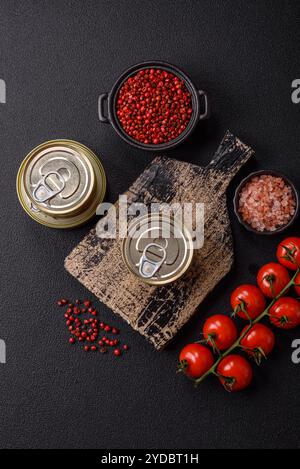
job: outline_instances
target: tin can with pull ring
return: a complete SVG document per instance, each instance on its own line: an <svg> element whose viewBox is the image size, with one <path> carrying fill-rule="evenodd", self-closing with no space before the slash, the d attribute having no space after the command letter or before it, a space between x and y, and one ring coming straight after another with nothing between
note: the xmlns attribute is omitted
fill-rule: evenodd
<svg viewBox="0 0 300 469"><path fill-rule="evenodd" d="M21 204L28 215L36 221L47 226L55 228L70 228L78 226L88 221L96 212L97 207L103 200L106 188L106 179L102 164L92 151L80 143L69 140L53 140L40 145L29 153L20 166L17 178L17 193Z"/></svg>
<svg viewBox="0 0 300 469"><path fill-rule="evenodd" d="M132 273L142 281L151 285L164 285L173 282L182 276L190 266L193 258L193 243L191 234L184 226L177 222L171 217L156 213L142 216L137 218L129 225L127 238L123 240L122 251L123 259L128 269Z"/></svg>

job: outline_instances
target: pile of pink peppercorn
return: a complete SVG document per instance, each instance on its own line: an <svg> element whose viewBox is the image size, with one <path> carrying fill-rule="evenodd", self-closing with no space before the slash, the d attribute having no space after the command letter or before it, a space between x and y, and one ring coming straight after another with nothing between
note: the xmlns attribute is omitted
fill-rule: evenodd
<svg viewBox="0 0 300 469"><path fill-rule="evenodd" d="M115 356L118 357L122 355L122 353L129 350L128 344L124 344L121 346L120 341L117 337L119 334L119 329L116 328L104 323L97 318L98 313L96 309L92 306L92 302L89 300L82 301L78 299L73 303L71 303L65 299L61 299L56 302L59 307L65 307L66 309L65 313L66 325L71 335L68 342L72 345L78 342L82 344L85 352L93 351L94 352L100 351L101 354L107 353L108 349L112 348ZM103 331L103 335L100 337L101 331ZM108 337L108 335L112 336L114 337Z"/></svg>
<svg viewBox="0 0 300 469"><path fill-rule="evenodd" d="M127 134L134 139L145 144L163 144L177 138L186 128L190 120L193 111L192 107L191 96L183 80L174 74L158 68L150 68L141 70L126 80L120 89L117 100L117 116L122 127Z"/></svg>

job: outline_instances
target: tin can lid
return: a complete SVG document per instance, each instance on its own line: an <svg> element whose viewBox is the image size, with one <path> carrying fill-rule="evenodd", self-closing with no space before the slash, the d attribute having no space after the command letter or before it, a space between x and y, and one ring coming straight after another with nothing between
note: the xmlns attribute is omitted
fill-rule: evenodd
<svg viewBox="0 0 300 469"><path fill-rule="evenodd" d="M37 221L48 226L62 228L77 226L85 222L95 214L97 207L104 197L106 186L106 179L102 165L94 153L82 144L69 140L53 140L40 145L29 153L20 167L17 178L17 190L19 199L26 212Z"/></svg>
<svg viewBox="0 0 300 469"><path fill-rule="evenodd" d="M124 260L129 270L143 281L153 285L163 285L174 281L183 275L190 265L193 257L193 244L190 232L183 226L168 216L160 214L150 214L135 219L130 225L128 231L128 237L124 240L122 252Z"/></svg>
<svg viewBox="0 0 300 469"><path fill-rule="evenodd" d="M74 146L56 143L53 143L37 149L31 156L26 166L24 173L24 188L33 205L36 206L44 212L56 216L60 216L73 213L79 209L90 196L94 186L95 178L93 167L82 151Z"/></svg>

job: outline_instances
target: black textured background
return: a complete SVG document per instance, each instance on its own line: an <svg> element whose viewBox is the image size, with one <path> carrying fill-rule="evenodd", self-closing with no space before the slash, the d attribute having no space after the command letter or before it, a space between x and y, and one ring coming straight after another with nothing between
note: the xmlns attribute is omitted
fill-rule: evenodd
<svg viewBox="0 0 300 469"><path fill-rule="evenodd" d="M297 1L135 0L86 1L0 0L0 77L7 82L7 105L0 105L1 179L0 183L1 199L1 300L0 335L7 343L8 362L0 367L0 447L161 448L279 448L300 447L298 426L300 422L300 367L291 363L291 340L300 337L300 331L278 333L277 347L270 361L255 373L255 382L250 391L235 395L227 395L216 381L208 379L197 392L188 380L174 374L179 349L189 341L195 339L205 316L229 310L229 292L240 282L253 281L257 266L274 258L274 250L279 239L253 236L242 229L233 217L231 203L234 188L242 174L235 180L228 194L235 241L236 263L232 272L201 306L195 317L164 352L158 353L147 342L107 309L98 304L102 317L120 327L132 350L124 359L84 353L69 346L62 313L53 303L58 296L85 297L88 293L64 271L63 262L65 257L92 225L69 231L55 231L36 224L20 208L15 191L15 177L22 159L34 146L48 139L67 138L78 140L95 150L103 162L109 183L108 200L113 201L138 175L153 156L132 148L121 141L110 126L101 125L97 119L97 95L108 90L124 68L141 60L162 59L184 68L199 87L208 90L212 96L213 118L197 129L190 142L170 152L169 156L201 164L207 163L227 128L256 149L256 163L249 164L244 174L255 168L272 168L283 171L300 186L299 161L300 153L299 130L300 106L291 103L291 81L300 76L300 7Z"/></svg>

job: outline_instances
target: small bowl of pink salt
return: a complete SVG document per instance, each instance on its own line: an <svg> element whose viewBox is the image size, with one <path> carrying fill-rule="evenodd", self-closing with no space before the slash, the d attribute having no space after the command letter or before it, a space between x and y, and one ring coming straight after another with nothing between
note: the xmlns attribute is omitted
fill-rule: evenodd
<svg viewBox="0 0 300 469"><path fill-rule="evenodd" d="M241 182L236 191L234 198L234 207L235 213L240 223L248 230L258 234L276 234L282 232L292 225L298 215L299 207L299 197L296 189L292 182L285 176L273 170L263 170L251 174Z"/></svg>

